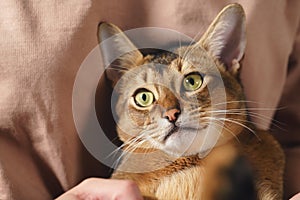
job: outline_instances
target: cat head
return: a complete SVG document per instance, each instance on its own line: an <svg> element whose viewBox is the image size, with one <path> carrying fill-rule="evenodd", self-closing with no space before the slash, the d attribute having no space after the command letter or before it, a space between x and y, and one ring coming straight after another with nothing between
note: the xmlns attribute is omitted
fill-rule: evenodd
<svg viewBox="0 0 300 200"><path fill-rule="evenodd" d="M199 41L191 45L178 47L173 51L157 50L150 53L146 53L136 47L120 29L113 24L101 23L99 27L99 38L100 42L112 37L112 42L100 46L105 64L110 65L106 70L106 76L112 84L117 99L114 103L119 137L130 150L152 149L159 149L174 155L185 155L202 154L210 150L215 145L219 145L233 138L243 130L246 119L245 103L242 88L239 80L240 62L244 54L245 44L245 16L242 7L237 4L231 4L222 10ZM116 54L121 56L116 59L111 58ZM115 62L109 63L112 59Z"/></svg>

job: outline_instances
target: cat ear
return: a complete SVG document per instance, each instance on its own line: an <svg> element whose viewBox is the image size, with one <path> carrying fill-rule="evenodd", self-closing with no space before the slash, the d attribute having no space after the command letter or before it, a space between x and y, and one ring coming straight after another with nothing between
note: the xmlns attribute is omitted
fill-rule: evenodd
<svg viewBox="0 0 300 200"><path fill-rule="evenodd" d="M98 29L98 37L100 45L100 48L105 66L109 66L106 71L107 77L115 84L126 71L137 66L141 63L143 59L143 55L141 53L137 48L121 30L116 26L112 24L108 23L100 23ZM104 42L102 42L107 39L110 39ZM117 63L116 61L117 58Z"/></svg>
<svg viewBox="0 0 300 200"><path fill-rule="evenodd" d="M199 42L202 46L216 58L220 60L226 67L230 71L235 74L239 71L239 65L238 63L242 58L244 54L246 44L245 15L243 8L238 4L230 4L221 11L212 23L206 32L202 37Z"/></svg>

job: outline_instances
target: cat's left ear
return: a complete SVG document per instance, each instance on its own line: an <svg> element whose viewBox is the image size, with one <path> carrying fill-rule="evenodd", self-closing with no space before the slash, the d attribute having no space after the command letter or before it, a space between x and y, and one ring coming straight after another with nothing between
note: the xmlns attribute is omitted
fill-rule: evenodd
<svg viewBox="0 0 300 200"><path fill-rule="evenodd" d="M114 86L116 83L125 72L139 65L143 60L143 56L142 54L123 32L123 31L116 26L112 24L103 22L99 24L98 31L98 39L100 44L100 48L105 66L110 66L106 70L106 75L113 83Z"/></svg>
<svg viewBox="0 0 300 200"><path fill-rule="evenodd" d="M202 47L203 47L209 52L216 58L224 64L227 70L234 74L238 73L240 67L239 62L243 57L246 45L245 15L244 11L241 5L237 4L230 4L221 11L212 23L206 32L202 37L199 42Z"/></svg>

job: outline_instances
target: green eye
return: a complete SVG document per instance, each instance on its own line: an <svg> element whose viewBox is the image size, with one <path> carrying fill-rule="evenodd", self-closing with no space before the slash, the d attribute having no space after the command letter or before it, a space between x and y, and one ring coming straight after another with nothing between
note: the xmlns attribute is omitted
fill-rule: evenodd
<svg viewBox="0 0 300 200"><path fill-rule="evenodd" d="M135 102L138 106L145 107L150 106L154 101L154 97L152 93L148 91L141 91L143 92L139 92L135 95L134 99L135 97Z"/></svg>
<svg viewBox="0 0 300 200"><path fill-rule="evenodd" d="M201 87L202 83L202 77L198 74L189 74L191 75L187 75L184 79L183 81L183 85L185 89L185 90L189 91L193 91L196 90Z"/></svg>

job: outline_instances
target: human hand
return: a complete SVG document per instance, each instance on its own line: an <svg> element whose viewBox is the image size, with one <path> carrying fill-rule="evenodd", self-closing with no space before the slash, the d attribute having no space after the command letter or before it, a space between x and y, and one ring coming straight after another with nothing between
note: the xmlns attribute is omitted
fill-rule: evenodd
<svg viewBox="0 0 300 200"><path fill-rule="evenodd" d="M141 200L143 199L137 186L134 182L127 180L104 179L100 178L90 178L85 180L78 185L68 191L57 198L56 200L87 200L91 199L112 200Z"/></svg>
<svg viewBox="0 0 300 200"><path fill-rule="evenodd" d="M290 199L291 200L300 200L300 193L297 194Z"/></svg>

